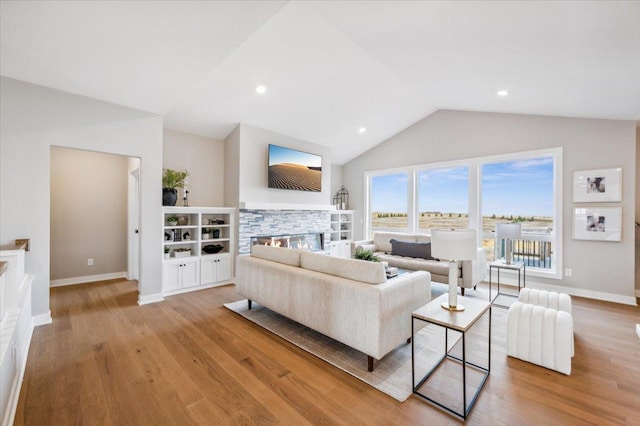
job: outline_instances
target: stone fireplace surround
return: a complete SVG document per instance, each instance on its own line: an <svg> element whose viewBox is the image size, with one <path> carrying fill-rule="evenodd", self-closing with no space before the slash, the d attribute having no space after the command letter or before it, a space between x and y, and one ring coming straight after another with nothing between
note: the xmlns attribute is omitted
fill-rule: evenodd
<svg viewBox="0 0 640 426"><path fill-rule="evenodd" d="M330 209L311 210L295 209L246 209L240 208L239 213L239 235L238 246L239 254L249 254L251 249L251 237L304 234L315 234L319 233L325 235L322 239L324 243L323 252L328 250L328 243L331 238Z"/></svg>

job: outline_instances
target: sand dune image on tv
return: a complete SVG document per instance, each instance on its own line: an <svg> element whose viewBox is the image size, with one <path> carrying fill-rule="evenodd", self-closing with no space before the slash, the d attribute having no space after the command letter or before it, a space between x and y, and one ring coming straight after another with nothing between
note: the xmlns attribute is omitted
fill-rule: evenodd
<svg viewBox="0 0 640 426"><path fill-rule="evenodd" d="M321 156L278 146L274 145L269 145L268 188L317 192L321 192L322 171L321 164Z"/></svg>

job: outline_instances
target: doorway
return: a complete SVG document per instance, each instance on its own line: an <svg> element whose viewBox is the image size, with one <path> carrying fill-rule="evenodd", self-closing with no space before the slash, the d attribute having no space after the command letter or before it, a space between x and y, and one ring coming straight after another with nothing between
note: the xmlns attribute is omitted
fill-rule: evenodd
<svg viewBox="0 0 640 426"><path fill-rule="evenodd" d="M137 279L139 263L139 234L133 232L139 224L140 202L139 189L140 159L121 155L52 146L50 153L50 212L50 283L51 287L107 280L117 278Z"/></svg>

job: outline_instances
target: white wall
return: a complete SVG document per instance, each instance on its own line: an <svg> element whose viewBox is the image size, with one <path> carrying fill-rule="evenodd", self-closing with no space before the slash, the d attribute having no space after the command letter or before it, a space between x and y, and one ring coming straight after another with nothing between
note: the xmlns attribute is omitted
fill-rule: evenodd
<svg viewBox="0 0 640 426"><path fill-rule="evenodd" d="M239 192L240 179L239 175L240 165L240 124L227 136L224 142L224 206L237 208L239 203Z"/></svg>
<svg viewBox="0 0 640 426"><path fill-rule="evenodd" d="M342 165L332 165L331 170L331 190L330 194L331 200L329 201L333 202L333 197L341 187L343 185L342 172ZM348 191L350 189L345 187Z"/></svg>
<svg viewBox="0 0 640 426"><path fill-rule="evenodd" d="M187 170L190 174L188 178L189 200L189 206L206 207L216 207L223 206L224 200L224 142L219 140L168 129L163 130L163 168L168 168L176 170ZM177 206L183 206L183 192L179 189Z"/></svg>
<svg viewBox="0 0 640 426"><path fill-rule="evenodd" d="M162 118L151 114L2 77L0 81L0 232L3 244L18 238L31 238L32 248L27 257L27 272L34 274L33 293L33 315L49 314L50 226L50 146L57 146L118 154L141 158L141 231L140 300L149 299L161 294L162 255L160 248L162 244L161 221Z"/></svg>
<svg viewBox="0 0 640 426"><path fill-rule="evenodd" d="M552 286L564 286L583 296L628 301L634 294L634 234L636 139L635 123L628 121L578 119L523 115L448 111L438 111L343 166L343 183L349 189L352 206L358 209L355 218L357 239L363 237L364 187L364 172L396 167L558 147L564 148L563 213L564 230L562 236L564 251L564 268L573 268L573 277L560 280L536 278L541 284ZM615 243L572 240L571 224L572 212L572 172L576 170L617 167L623 168L623 202L615 204L623 206L623 223L622 242Z"/></svg>
<svg viewBox="0 0 640 426"><path fill-rule="evenodd" d="M330 148L297 139L244 124L240 124L239 202L295 203L300 204L331 204L331 152ZM322 156L322 192L315 192L297 191L268 188L268 144L272 144L303 151Z"/></svg>
<svg viewBox="0 0 640 426"><path fill-rule="evenodd" d="M50 279L55 280L103 274L119 273L127 270L127 229L128 157L66 148L51 147L51 206ZM88 266L87 261L91 257L94 261L94 266Z"/></svg>

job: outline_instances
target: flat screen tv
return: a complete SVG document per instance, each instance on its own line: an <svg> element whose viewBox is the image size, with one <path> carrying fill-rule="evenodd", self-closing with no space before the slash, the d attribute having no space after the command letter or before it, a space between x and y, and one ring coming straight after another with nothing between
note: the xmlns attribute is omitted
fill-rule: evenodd
<svg viewBox="0 0 640 426"><path fill-rule="evenodd" d="M275 145L270 144L268 155L268 187L272 188L305 191L321 192L322 170L321 164L322 160L321 156Z"/></svg>

